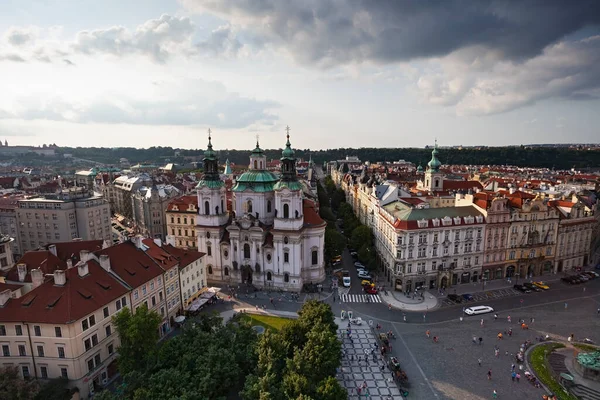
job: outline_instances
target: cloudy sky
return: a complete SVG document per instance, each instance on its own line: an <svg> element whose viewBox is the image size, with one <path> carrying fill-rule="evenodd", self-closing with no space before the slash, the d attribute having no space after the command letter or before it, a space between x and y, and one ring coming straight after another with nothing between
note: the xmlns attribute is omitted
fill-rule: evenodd
<svg viewBox="0 0 600 400"><path fill-rule="evenodd" d="M168 146L188 148L205 147L207 128L212 128L215 148L252 148L257 134L264 148L280 148L285 143L285 125L291 125L293 147L318 149L341 147L401 147L430 145L436 137L442 145L492 145L565 142L600 142L600 0L507 0L503 1L339 0L4 0L0 2L0 139L16 144L54 143L66 146Z"/></svg>

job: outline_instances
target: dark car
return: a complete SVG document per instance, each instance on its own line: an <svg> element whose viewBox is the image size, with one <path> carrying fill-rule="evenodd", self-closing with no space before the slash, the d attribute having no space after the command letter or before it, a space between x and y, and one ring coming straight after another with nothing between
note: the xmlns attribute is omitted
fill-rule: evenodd
<svg viewBox="0 0 600 400"><path fill-rule="evenodd" d="M524 293L530 293L531 291L530 289L520 284L515 284L513 287L514 289Z"/></svg>
<svg viewBox="0 0 600 400"><path fill-rule="evenodd" d="M524 284L523 282L523 286L531 291L538 292L542 290L543 289L541 289L529 282L525 282Z"/></svg>
<svg viewBox="0 0 600 400"><path fill-rule="evenodd" d="M473 301L474 299L472 294L466 293L467 294L462 294L463 299L467 301Z"/></svg>
<svg viewBox="0 0 600 400"><path fill-rule="evenodd" d="M457 303L461 303L462 301L462 297L458 295L454 294L450 294L446 297L448 297L448 299Z"/></svg>
<svg viewBox="0 0 600 400"><path fill-rule="evenodd" d="M573 278L571 277L565 277L561 278L561 280L562 281L568 284L572 284L571 285L575 283Z"/></svg>

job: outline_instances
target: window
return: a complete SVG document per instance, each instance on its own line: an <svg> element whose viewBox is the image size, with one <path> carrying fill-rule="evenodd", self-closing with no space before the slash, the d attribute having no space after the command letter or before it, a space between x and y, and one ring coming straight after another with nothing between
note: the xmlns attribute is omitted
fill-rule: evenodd
<svg viewBox="0 0 600 400"><path fill-rule="evenodd" d="M88 329L89 327L88 320L86 319L82 321L82 330L84 331Z"/></svg>
<svg viewBox="0 0 600 400"><path fill-rule="evenodd" d="M267 203L267 213L271 213L272 208L272 204L270 200L268 200Z"/></svg>
<svg viewBox="0 0 600 400"><path fill-rule="evenodd" d="M152 296L151 300L152 306L153 308L156 304L156 300L155 296Z"/></svg>
<svg viewBox="0 0 600 400"><path fill-rule="evenodd" d="M22 366L22 370L23 378L25 379L30 377L29 371L29 367L27 366Z"/></svg>
<svg viewBox="0 0 600 400"><path fill-rule="evenodd" d="M109 336L112 334L112 330L111 325L109 325L105 327L106 336L108 337Z"/></svg>
<svg viewBox="0 0 600 400"><path fill-rule="evenodd" d="M26 356L26 349L25 345L18 345L19 355L22 356Z"/></svg>
<svg viewBox="0 0 600 400"><path fill-rule="evenodd" d="M9 345L2 345L2 350L4 358L5 357L9 357L10 355L10 349Z"/></svg>
<svg viewBox="0 0 600 400"><path fill-rule="evenodd" d="M248 243L245 243L243 249L244 257L245 259L249 259L250 257L250 247Z"/></svg>
<svg viewBox="0 0 600 400"><path fill-rule="evenodd" d="M224 275L227 276L229 276L229 270L226 266L224 270Z"/></svg>
<svg viewBox="0 0 600 400"><path fill-rule="evenodd" d="M22 326L20 325L16 325L15 327L15 331L17 336L21 336L23 335Z"/></svg>
<svg viewBox="0 0 600 400"><path fill-rule="evenodd" d="M318 263L318 252L317 250L313 250L312 253L312 265L317 265Z"/></svg>
<svg viewBox="0 0 600 400"><path fill-rule="evenodd" d="M210 256L212 255L212 249L211 245L207 243L207 255Z"/></svg>
<svg viewBox="0 0 600 400"><path fill-rule="evenodd" d="M65 356L65 351L64 347L59 347L57 348L58 352L58 356L59 358L63 358L64 360Z"/></svg>
<svg viewBox="0 0 600 400"><path fill-rule="evenodd" d="M67 379L68 379L68 375L67 368L63 367L61 369L61 377Z"/></svg>
<svg viewBox="0 0 600 400"><path fill-rule="evenodd" d="M289 206L288 204L284 204L283 207L283 218L287 219L288 217L289 219Z"/></svg>
<svg viewBox="0 0 600 400"><path fill-rule="evenodd" d="M37 348L39 358L40 357L44 357L44 349L42 345L38 345Z"/></svg>
<svg viewBox="0 0 600 400"><path fill-rule="evenodd" d="M121 300L122 306L125 307L127 306L127 302L126 297L123 297ZM159 276L158 282L160 285L161 280Z"/></svg>
<svg viewBox="0 0 600 400"><path fill-rule="evenodd" d="M41 376L43 379L47 379L48 378L48 374L47 367L43 366L40 367Z"/></svg>
<svg viewBox="0 0 600 400"><path fill-rule="evenodd" d="M209 215L210 207L209 203L210 202L206 201L204 203L204 213L205 215Z"/></svg>
<svg viewBox="0 0 600 400"><path fill-rule="evenodd" d="M290 274L286 273L284 275L284 281L285 283L289 283L289 275Z"/></svg>
<svg viewBox="0 0 600 400"><path fill-rule="evenodd" d="M134 293L134 300L138 300L139 296L139 294L138 290L135 290Z"/></svg>
<svg viewBox="0 0 600 400"><path fill-rule="evenodd" d="M253 207L252 202L253 201L249 200L247 202L247 211L248 213L252 213L253 211Z"/></svg>
<svg viewBox="0 0 600 400"><path fill-rule="evenodd" d="M62 337L62 334L61 327L55 327L55 336L58 337Z"/></svg>
<svg viewBox="0 0 600 400"><path fill-rule="evenodd" d="M112 343L107 346L108 354L111 355L114 353L114 348Z"/></svg>
<svg viewBox="0 0 600 400"><path fill-rule="evenodd" d="M272 279L272 274L269 270L269 272L267 272L267 278L266 276L267 281L271 281Z"/></svg>
<svg viewBox="0 0 600 400"><path fill-rule="evenodd" d="M0 325L0 336L6 336L6 330L5 325Z"/></svg>
<svg viewBox="0 0 600 400"><path fill-rule="evenodd" d="M84 346L86 351L90 350L92 346L91 344L91 340L89 338L84 340Z"/></svg>
<svg viewBox="0 0 600 400"><path fill-rule="evenodd" d="M89 359L87 362L88 366L88 371L90 371L90 372L94 370L94 361L93 359Z"/></svg>
<svg viewBox="0 0 600 400"><path fill-rule="evenodd" d="M208 267L207 265L207 270L208 274L212 275L213 273L212 267L210 264Z"/></svg>
<svg viewBox="0 0 600 400"><path fill-rule="evenodd" d="M285 251L287 252L284 252L284 263L289 263L289 252Z"/></svg>
<svg viewBox="0 0 600 400"><path fill-rule="evenodd" d="M98 338L96 334L94 334L91 338L92 342L92 346L96 346L98 343Z"/></svg>
<svg viewBox="0 0 600 400"><path fill-rule="evenodd" d="M142 288L142 295L144 295L144 297L147 293L147 288L145 284Z"/></svg>

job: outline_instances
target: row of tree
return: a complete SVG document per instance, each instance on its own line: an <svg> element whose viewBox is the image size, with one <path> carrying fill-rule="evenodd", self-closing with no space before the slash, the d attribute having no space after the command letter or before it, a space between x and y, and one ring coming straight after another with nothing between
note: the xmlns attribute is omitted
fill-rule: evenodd
<svg viewBox="0 0 600 400"><path fill-rule="evenodd" d="M47 382L42 382L31 379L22 379L20 369L15 366L13 367L7 367L0 369L0 399L5 400L70 400L74 392L68 386L68 380L63 378L53 379Z"/></svg>
<svg viewBox="0 0 600 400"><path fill-rule="evenodd" d="M104 390L95 396L99 400L131 399L136 400L182 399L206 399L223 400L230 398L277 400L341 400L347 398L347 394L334 377L341 360L341 344L337 336L333 313L328 305L315 301L309 301L300 309L298 320L292 320L278 332L267 332L259 338L249 323L237 318L224 325L221 317L204 315L197 320L187 323L180 334L157 345L160 316L143 305L133 315L127 307L112 319L121 338L118 362L119 371L123 377L122 382L115 391Z"/></svg>
<svg viewBox="0 0 600 400"><path fill-rule="evenodd" d="M334 316L329 305L312 300L305 303L299 313L299 318L288 323L278 332L267 331L261 336L257 347L258 363L256 371L248 377L242 396L246 400L266 399L264 400L343 400L348 398L347 392L335 378L336 369L340 366L341 354L341 343L337 335L337 326L334 321Z"/></svg>
<svg viewBox="0 0 600 400"><path fill-rule="evenodd" d="M561 169L599 167L599 152L595 150L589 150L585 147L570 148L566 147L544 147L513 146L509 147L496 147L445 149L440 149L440 159L443 163L454 164L481 165L513 165L525 167L543 167ZM363 161L378 162L382 161L390 162L402 159L415 163L424 165L431 157L431 148L340 148L324 150L296 149L296 156L307 161L310 156L314 161L320 163L343 159L350 154L356 156ZM118 163L120 158L126 158L131 162L149 162L156 163L167 158L174 162L180 162L174 155L177 150L182 161L184 156L191 156L202 157L203 149L190 150L167 147L152 147L147 149L125 148L65 148L58 148L59 153L71 153L76 157L93 160L105 163ZM250 150L220 150L219 155L223 162L227 157L234 164L247 165ZM282 149L266 149L265 154L268 159L280 159Z"/></svg>

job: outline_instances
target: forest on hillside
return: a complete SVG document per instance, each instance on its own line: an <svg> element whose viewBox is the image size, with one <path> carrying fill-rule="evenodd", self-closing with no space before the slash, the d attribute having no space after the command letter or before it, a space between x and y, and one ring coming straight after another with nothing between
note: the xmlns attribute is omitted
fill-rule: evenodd
<svg viewBox="0 0 600 400"><path fill-rule="evenodd" d="M584 168L600 168L600 151L593 150L559 147L539 147L513 146L511 147L490 147L484 148L440 149L438 157L443 164L496 165L513 165L527 167L544 167L557 169ZM125 148L71 148L61 147L59 153L71 153L75 157L92 160L107 164L117 164L120 158L126 158L132 163L146 163L161 164L167 162L183 163L186 157L202 158L203 150L176 149L171 147L152 147L147 149ZM339 148L323 150L295 149L298 159L308 160L310 156L317 163L343 159L347 156L356 156L362 161L376 162L381 161L389 162L403 160L425 165L431 157L431 148ZM218 150L221 163L228 159L233 163L243 165L247 164L250 150ZM269 149L264 151L269 160L280 158L282 149ZM176 152L180 155L175 157Z"/></svg>

